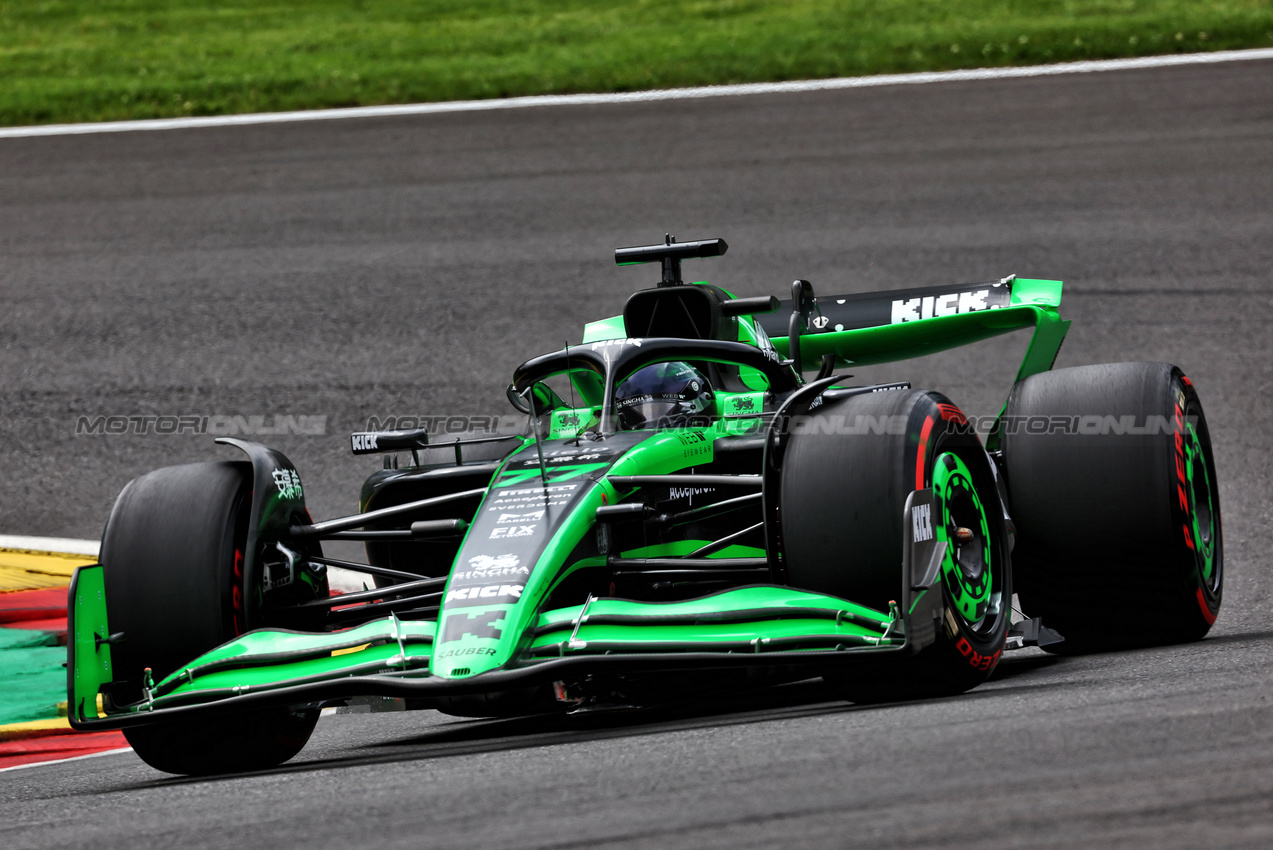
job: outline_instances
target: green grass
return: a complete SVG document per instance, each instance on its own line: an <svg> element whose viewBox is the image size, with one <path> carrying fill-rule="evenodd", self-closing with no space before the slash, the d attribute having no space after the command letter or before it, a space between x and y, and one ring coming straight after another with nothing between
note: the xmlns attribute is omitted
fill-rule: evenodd
<svg viewBox="0 0 1273 850"><path fill-rule="evenodd" d="M28 721L55 718L58 714L57 703L66 699L67 673L61 665L66 659L66 648L58 646L55 636L38 631L22 629L0 628L0 725Z"/></svg>
<svg viewBox="0 0 1273 850"><path fill-rule="evenodd" d="M596 0L308 0L99 0L95 2L0 0L0 125L164 117L575 92L640 90L647 88L1011 65L1273 45L1273 3L1268 0L752 0L631 0L619 3Z"/></svg>

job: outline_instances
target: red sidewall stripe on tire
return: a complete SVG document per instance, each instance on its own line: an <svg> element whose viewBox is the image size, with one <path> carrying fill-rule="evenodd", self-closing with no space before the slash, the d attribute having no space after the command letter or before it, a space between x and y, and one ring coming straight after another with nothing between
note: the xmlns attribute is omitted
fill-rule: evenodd
<svg viewBox="0 0 1273 850"><path fill-rule="evenodd" d="M1208 626L1214 625L1216 618L1216 614L1211 611L1208 605L1202 588L1198 587L1196 591L1196 596L1201 613Z"/></svg>
<svg viewBox="0 0 1273 850"><path fill-rule="evenodd" d="M924 488L924 483L925 461L928 442L934 422L933 417L927 417L921 430L916 463L916 469L915 490L920 490Z"/></svg>

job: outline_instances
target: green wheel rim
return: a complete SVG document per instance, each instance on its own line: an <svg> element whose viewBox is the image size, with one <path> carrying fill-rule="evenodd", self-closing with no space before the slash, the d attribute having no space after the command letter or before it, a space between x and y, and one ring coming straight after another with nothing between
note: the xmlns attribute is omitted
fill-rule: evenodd
<svg viewBox="0 0 1273 850"><path fill-rule="evenodd" d="M988 615L996 613L992 600L994 590L992 576L994 554L990 526L985 509L973 483L973 476L965 463L955 453L947 452L938 456L934 465L933 483L935 516L938 520L934 529L936 540L948 544L941 569L952 607L969 626L976 629L984 624ZM961 527L972 531L972 539L962 542L957 539L956 530Z"/></svg>
<svg viewBox="0 0 1273 850"><path fill-rule="evenodd" d="M1215 570L1215 512L1212 497L1211 477L1203 447L1193 424L1188 424L1186 428L1185 451L1185 465L1192 543L1196 559L1205 584L1210 588Z"/></svg>

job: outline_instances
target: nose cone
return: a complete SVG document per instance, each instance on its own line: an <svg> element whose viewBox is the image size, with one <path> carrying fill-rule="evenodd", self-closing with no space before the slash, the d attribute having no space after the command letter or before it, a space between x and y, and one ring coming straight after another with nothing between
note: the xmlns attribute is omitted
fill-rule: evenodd
<svg viewBox="0 0 1273 850"><path fill-rule="evenodd" d="M501 649L506 643L516 643L504 640L511 618L511 604L448 610L441 616L430 665L432 675L448 678L462 678L495 669L507 661L510 653Z"/></svg>

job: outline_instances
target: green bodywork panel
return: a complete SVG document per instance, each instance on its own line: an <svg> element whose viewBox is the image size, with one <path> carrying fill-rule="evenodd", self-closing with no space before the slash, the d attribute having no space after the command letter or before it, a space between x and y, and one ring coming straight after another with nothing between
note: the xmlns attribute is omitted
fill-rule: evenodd
<svg viewBox="0 0 1273 850"><path fill-rule="evenodd" d="M661 644L704 651L737 650L740 644L760 650L763 645L778 641L817 642L820 638L845 647L901 644L903 639L883 637L892 622L890 615L834 597L783 587L746 587L683 602L647 603L616 599L597 599L585 605L544 612L538 619L535 638L531 646L531 655L557 657L588 652L657 651Z"/></svg>
<svg viewBox="0 0 1273 850"><path fill-rule="evenodd" d="M399 620L392 616L340 632L308 634L266 629L246 633L198 658L158 683L154 690L154 708L190 702L190 695L200 692L228 690L238 695L255 689L280 687L356 675L419 675L427 672L436 625L435 621Z"/></svg>
<svg viewBox="0 0 1273 850"><path fill-rule="evenodd" d="M606 340L627 338L626 330L622 316L616 316L589 323L585 325L582 343L586 344Z"/></svg>
<svg viewBox="0 0 1273 850"><path fill-rule="evenodd" d="M436 676L462 678L505 666L526 647L527 633L549 593L567 576L590 563L569 563L569 557L585 536L594 532L596 509L606 503L615 504L621 496L603 476L671 473L712 460L715 439L726 433L715 425L709 428L671 431L652 434L611 463L575 463L548 468L547 485L584 481L584 490L554 531L537 563L563 566L531 569L517 603L472 606L443 613L442 631L450 629L461 636L436 653L432 672ZM510 456L494 481L481 510L504 489L539 485L542 473L536 464L509 470L521 460L535 458L536 448L531 444ZM541 447L548 453L571 448L573 440L549 440ZM498 629L498 638L481 634ZM464 560L467 537L458 560ZM578 449L587 457L587 442ZM447 593L453 589L448 580Z"/></svg>
<svg viewBox="0 0 1273 850"><path fill-rule="evenodd" d="M683 557L711 541L690 539L683 539L664 543L640 547L623 551L622 558ZM766 553L764 549L757 547L735 544L723 548L711 554L711 558L731 558L764 557Z"/></svg>
<svg viewBox="0 0 1273 850"><path fill-rule="evenodd" d="M738 393L720 393L721 397L718 403L718 408L721 415L727 418L757 416L763 411L765 403L765 392Z"/></svg>
<svg viewBox="0 0 1273 850"><path fill-rule="evenodd" d="M581 433L588 427L599 419L601 412L601 407L584 407L580 408L565 408L552 411L550 416L548 439L564 439L573 437Z"/></svg>
<svg viewBox="0 0 1273 850"><path fill-rule="evenodd" d="M98 717L97 696L102 685L113 681L110 644L97 641L109 637L105 598L103 569L99 564L77 568L72 580L69 618L74 630L68 635L68 643L71 648L68 681L68 713L73 720Z"/></svg>

